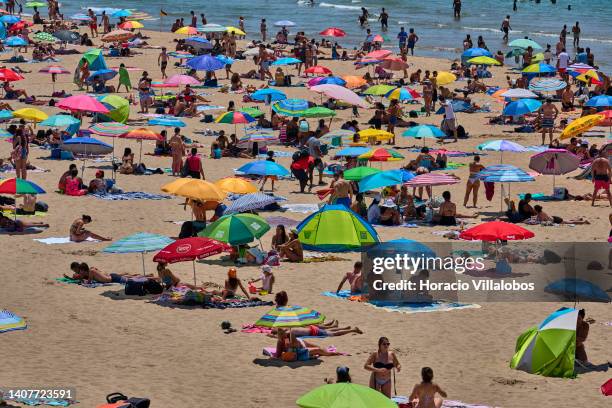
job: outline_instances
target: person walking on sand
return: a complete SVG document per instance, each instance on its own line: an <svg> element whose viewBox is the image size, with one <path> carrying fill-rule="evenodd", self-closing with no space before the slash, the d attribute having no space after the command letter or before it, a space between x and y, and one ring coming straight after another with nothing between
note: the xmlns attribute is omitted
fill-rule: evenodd
<svg viewBox="0 0 612 408"><path fill-rule="evenodd" d="M504 34L502 40L505 42L507 42L509 38L509 31L511 30L510 21L510 15L506 15L506 17L502 22L501 26L501 30Z"/></svg>
<svg viewBox="0 0 612 408"><path fill-rule="evenodd" d="M610 183L612 172L609 160L606 156L606 152L602 149L599 155L599 157L594 160L591 165L591 171L594 188L592 200L592 205L594 207L597 194L600 190L604 190L607 194L610 205L612 208L612 196L610 192Z"/></svg>
<svg viewBox="0 0 612 408"><path fill-rule="evenodd" d="M549 139L550 143L552 143L555 120L558 116L559 112L558 108L553 104L551 98L547 98L545 103L539 108L538 113L542 135L542 145L545 145L545 141L546 133L550 134L549 135Z"/></svg>
<svg viewBox="0 0 612 408"><path fill-rule="evenodd" d="M365 369L372 372L369 383L370 388L374 389L391 398L392 392L392 384L391 373L395 368L399 373L401 370L401 366L394 352L389 351L390 343L387 337L380 337L378 343L378 350L370 355L364 366Z"/></svg>
<svg viewBox="0 0 612 408"><path fill-rule="evenodd" d="M432 382L433 378L433 370L429 367L424 367L421 371L422 382L415 385L409 399L413 406L420 408L441 408L443 403L443 398L447 397L446 392L441 389L438 385ZM442 398L436 396L438 393Z"/></svg>
<svg viewBox="0 0 612 408"><path fill-rule="evenodd" d="M409 32L408 39L407 47L410 52L411 55L414 56L414 50L416 43L419 39L419 38L416 34L414 28L410 28Z"/></svg>
<svg viewBox="0 0 612 408"><path fill-rule="evenodd" d="M126 92L130 92L132 88L131 82L130 80L129 73L126 68L125 64L121 63L120 65L118 75L119 73L119 83L116 90L118 93L122 85L126 88Z"/></svg>
<svg viewBox="0 0 612 408"><path fill-rule="evenodd" d="M464 207L466 207L469 200L470 192L472 195L473 203L473 207L476 208L478 198L478 194L480 183L480 179L476 178L478 173L485 168L480 162L480 156L475 154L473 162L469 164L469 175L466 186L466 190L464 200Z"/></svg>
<svg viewBox="0 0 612 408"><path fill-rule="evenodd" d="M174 134L169 141L171 151L172 159L172 176L180 176L182 167L183 159L185 152L185 145L181 137L180 132L180 128L174 128Z"/></svg>
<svg viewBox="0 0 612 408"><path fill-rule="evenodd" d="M166 70L168 62L168 58L167 49L166 47L162 47L161 51L158 57L158 65L160 68L162 76L162 80L167 78Z"/></svg>

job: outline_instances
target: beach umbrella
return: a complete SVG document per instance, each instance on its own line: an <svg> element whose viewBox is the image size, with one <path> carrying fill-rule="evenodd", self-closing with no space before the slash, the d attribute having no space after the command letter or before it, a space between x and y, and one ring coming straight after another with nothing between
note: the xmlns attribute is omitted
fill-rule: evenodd
<svg viewBox="0 0 612 408"><path fill-rule="evenodd" d="M245 194L234 200L228 205L224 212L224 214L240 213L250 211L258 210L282 200L272 195L261 192L257 192L255 193Z"/></svg>
<svg viewBox="0 0 612 408"><path fill-rule="evenodd" d="M578 310L564 307L549 315L539 326L530 328L519 336L516 342L515 353L510 362L511 368L542 376L551 377L575 378L575 370L576 328L577 325Z"/></svg>
<svg viewBox="0 0 612 408"><path fill-rule="evenodd" d="M369 52L369 53L364 56L365 59L383 59L391 55L392 51L384 49L380 49L382 50L377 50Z"/></svg>
<svg viewBox="0 0 612 408"><path fill-rule="evenodd" d="M586 83L590 83L592 81L591 80L599 82L601 81L601 79L599 75L595 70L591 69L577 76L576 75L576 80L579 80Z"/></svg>
<svg viewBox="0 0 612 408"><path fill-rule="evenodd" d="M324 66L316 65L306 69L304 72L306 74L327 75L332 74L332 71L328 68Z"/></svg>
<svg viewBox="0 0 612 408"><path fill-rule="evenodd" d="M322 94L324 94L330 98L331 98L345 102L351 105L367 108L369 106L368 102L363 99L358 95L354 92L348 89L338 85L328 84L324 84L322 85L318 85L308 88L312 91Z"/></svg>
<svg viewBox="0 0 612 408"><path fill-rule="evenodd" d="M97 139L89 137L73 137L73 138L63 141L61 145L61 149L80 156L99 156L108 154L113 151L113 147Z"/></svg>
<svg viewBox="0 0 612 408"><path fill-rule="evenodd" d="M240 177L227 177L219 180L214 183L218 188L227 193L244 194L254 193L258 191L257 187L248 180L244 178Z"/></svg>
<svg viewBox="0 0 612 408"><path fill-rule="evenodd" d="M67 30L60 30L53 33L53 36L59 39L60 41L70 43L80 41L80 37L79 33Z"/></svg>
<svg viewBox="0 0 612 408"><path fill-rule="evenodd" d="M153 258L153 262L160 262L173 263L191 261L193 265L193 271L194 285L196 285L196 280L195 261L209 257L230 250L230 246L224 243L212 239L199 237L190 237L177 240L160 250Z"/></svg>
<svg viewBox="0 0 612 408"><path fill-rule="evenodd" d="M13 112L5 109L4 110L0 110L0 120L6 120L11 119L14 117Z"/></svg>
<svg viewBox="0 0 612 408"><path fill-rule="evenodd" d="M90 127L89 130L90 132L101 136L114 137L118 137L123 134L129 131L130 128L126 125L122 123L112 122L108 122L104 123L97 123Z"/></svg>
<svg viewBox="0 0 612 408"><path fill-rule="evenodd" d="M88 112L105 113L109 113L109 110L100 102L94 97L89 95L84 94L80 94L67 97L58 102L57 107L61 109L68 110L72 112Z"/></svg>
<svg viewBox="0 0 612 408"><path fill-rule="evenodd" d="M532 64L523 69L521 72L526 73L552 73L556 72L556 68L548 64L541 62L533 64Z"/></svg>
<svg viewBox="0 0 612 408"><path fill-rule="evenodd" d="M599 95L589 99L586 103L585 106L590 107L598 107L596 108L611 107L612 105L612 96L606 95Z"/></svg>
<svg viewBox="0 0 612 408"><path fill-rule="evenodd" d="M343 174L343 179L351 181L359 181L365 178L374 174L380 173L382 170L371 167L365 166L361 166L346 170L345 170Z"/></svg>
<svg viewBox="0 0 612 408"><path fill-rule="evenodd" d="M188 26L183 26L185 27L181 27L175 31L174 32L175 34L186 35L194 35L198 34L199 30L194 27Z"/></svg>
<svg viewBox="0 0 612 408"><path fill-rule="evenodd" d="M48 115L44 112L38 109L34 108L24 108L13 111L13 116L19 118L20 118L34 122L39 122L44 120L48 118Z"/></svg>
<svg viewBox="0 0 612 408"><path fill-rule="evenodd" d="M76 124L80 124L80 120L70 115L59 114L55 115L49 117L41 122L40 122L39 126L54 127L65 127Z"/></svg>
<svg viewBox="0 0 612 408"><path fill-rule="evenodd" d="M237 169L237 172L248 175L265 176L271 176L286 177L290 175L289 171L279 164L277 163L265 160L258 160L246 164Z"/></svg>
<svg viewBox="0 0 612 408"><path fill-rule="evenodd" d="M196 56L188 52L182 51L172 51L174 52L169 52L168 55L174 58L184 59L188 59L193 58Z"/></svg>
<svg viewBox="0 0 612 408"><path fill-rule="evenodd" d="M207 24L200 27L198 27L197 31L207 33L218 33L227 31L227 28L218 24Z"/></svg>
<svg viewBox="0 0 612 408"><path fill-rule="evenodd" d="M514 48L521 48L526 50L526 49L530 47L535 50L539 50L544 49L538 43L532 40L523 38L521 39L516 39L512 41L508 44L509 47Z"/></svg>
<svg viewBox="0 0 612 408"><path fill-rule="evenodd" d="M277 66L288 65L298 64L302 62L302 61L296 58L288 57L284 57L286 58L280 58L274 61L271 65Z"/></svg>
<svg viewBox="0 0 612 408"><path fill-rule="evenodd" d="M538 95L526 89L518 88L514 88L516 89L510 89L500 94L499 96L506 98L514 99L525 98L538 98Z"/></svg>
<svg viewBox="0 0 612 408"><path fill-rule="evenodd" d="M12 82L21 80L25 79L22 75L16 72L9 68L0 68L0 81L5 82Z"/></svg>
<svg viewBox="0 0 612 408"><path fill-rule="evenodd" d="M12 138L13 136L12 134L7 131L3 129L0 129L0 138Z"/></svg>
<svg viewBox="0 0 612 408"><path fill-rule="evenodd" d="M341 77L346 81L345 87L348 88L359 88L364 86L367 85L367 81L362 77L361 76L349 75L345 75Z"/></svg>
<svg viewBox="0 0 612 408"><path fill-rule="evenodd" d="M432 139L443 138L447 136L442 130L437 127L433 125L417 125L409 128L401 134L403 137L422 138L425 145L425 139L429 138Z"/></svg>
<svg viewBox="0 0 612 408"><path fill-rule="evenodd" d="M58 65L51 65L49 66L44 68L38 71L41 73L56 74L71 74L71 72L65 68L62 67Z"/></svg>
<svg viewBox="0 0 612 408"><path fill-rule="evenodd" d="M354 212L342 204L334 205L327 204L303 220L297 227L299 239L305 249L324 252L340 252L361 250L379 242L378 235L371 225Z"/></svg>
<svg viewBox="0 0 612 408"><path fill-rule="evenodd" d="M380 408L398 408L395 402L376 390L362 385L350 383L337 383L335 384L327 384L316 388L310 391L298 399L296 403L299 407L306 408L369 408L373 407Z"/></svg>
<svg viewBox="0 0 612 408"><path fill-rule="evenodd" d="M232 124L236 125L239 124L248 124L257 120L248 114L238 111L230 111L222 114L215 119L215 123L219 123Z"/></svg>
<svg viewBox="0 0 612 408"><path fill-rule="evenodd" d="M185 85L200 85L200 81L189 75L175 74L165 80L164 79L164 84L167 85L178 85L176 86Z"/></svg>
<svg viewBox="0 0 612 408"><path fill-rule="evenodd" d="M265 219L258 215L245 213L243 214L235 214L225 215L209 225L202 231L198 235L202 237L208 237L234 246L247 244L262 237L266 232L270 230L270 226Z"/></svg>
<svg viewBox="0 0 612 408"><path fill-rule="evenodd" d="M255 107L244 107L240 109L240 112L247 114L254 118L257 118L265 114L257 108Z"/></svg>
<svg viewBox="0 0 612 408"><path fill-rule="evenodd" d="M264 101L268 103L283 100L288 98L285 93L279 90L272 88L263 88L265 89L260 89L254 92L250 95L252 100L260 101Z"/></svg>
<svg viewBox="0 0 612 408"><path fill-rule="evenodd" d="M564 300L571 300L575 302L582 300L587 301L610 302L612 300L608 294L603 289L591 282L583 279L571 278L563 278L547 285L544 289L545 292L561 295L565 298Z"/></svg>
<svg viewBox="0 0 612 408"><path fill-rule="evenodd" d="M255 326L274 328L283 327L299 327L319 324L325 321L325 316L318 312L309 308L298 306L279 306L271 310L256 321Z"/></svg>
<svg viewBox="0 0 612 408"><path fill-rule="evenodd" d="M96 99L104 105L109 111L107 114L96 114L98 120L105 121L113 121L121 123L126 123L129 117L130 109L130 104L129 100L121 96L115 94L100 95Z"/></svg>
<svg viewBox="0 0 612 408"><path fill-rule="evenodd" d="M234 33L236 35L241 36L245 36L246 34L245 32L240 29L236 27L231 26L227 26L226 28L226 32L230 33Z"/></svg>
<svg viewBox="0 0 612 408"><path fill-rule="evenodd" d="M502 113L507 116L520 116L537 111L542 105L542 102L535 99L531 99L525 98L514 101L506 105Z"/></svg>
<svg viewBox="0 0 612 408"><path fill-rule="evenodd" d="M8 47L22 47L27 45L29 43L24 40L24 39L20 37L12 36L13 37L9 37L4 40L4 45Z"/></svg>
<svg viewBox="0 0 612 408"><path fill-rule="evenodd" d="M443 71L442 71L438 73L436 81L437 86L440 86L449 84L457 80L457 77L453 74L449 72Z"/></svg>
<svg viewBox="0 0 612 408"><path fill-rule="evenodd" d="M151 130L144 128L138 128L129 131L119 136L121 138L138 140L140 147L139 162L142 162L142 140L160 141L164 138L159 134Z"/></svg>
<svg viewBox="0 0 612 408"><path fill-rule="evenodd" d="M122 23L118 25L118 27L124 30L128 30L139 29L144 28L144 25L138 21L132 21L127 21Z"/></svg>
<svg viewBox="0 0 612 408"><path fill-rule="evenodd" d="M475 48L470 48L466 50L462 53L462 59L466 60L477 57L483 57L481 56L493 58L491 57L493 57L492 53L488 50L487 49L474 47Z"/></svg>
<svg viewBox="0 0 612 408"><path fill-rule="evenodd" d="M532 80L529 85L529 90L539 92L554 92L563 89L567 87L567 82L556 78L543 78L545 79Z"/></svg>
<svg viewBox="0 0 612 408"><path fill-rule="evenodd" d="M420 98L421 96L418 92L412 89L404 87L400 87L388 92L385 97L391 100L407 101L412 100L416 98Z"/></svg>
<svg viewBox="0 0 612 408"><path fill-rule="evenodd" d="M377 85L375 85L370 87L362 93L366 95L381 96L385 95L391 92L396 89L396 87L391 85L381 84Z"/></svg>
<svg viewBox="0 0 612 408"><path fill-rule="evenodd" d="M320 32L319 35L323 36L334 37L342 37L346 36L346 32L339 28L334 27L330 27Z"/></svg>
<svg viewBox="0 0 612 408"><path fill-rule="evenodd" d="M359 181L359 191L364 192L374 190L383 187L398 185L403 183L403 175L400 170L394 169L395 170L390 170L378 172L365 177Z"/></svg>
<svg viewBox="0 0 612 408"><path fill-rule="evenodd" d="M372 128L368 128L357 132L359 135L361 140L368 140L373 137L376 141L380 141L389 140L393 138L394 134L385 130ZM400 154L399 157L404 158Z"/></svg>
<svg viewBox="0 0 612 408"><path fill-rule="evenodd" d="M197 36L193 36L195 37L190 37L186 39L185 40L185 44L189 45L195 48L204 49L212 49L212 45L210 41L203 37ZM189 54L190 58L194 57L193 55ZM179 55L178 53L177 56ZM186 57L181 57L184 58Z"/></svg>
<svg viewBox="0 0 612 408"><path fill-rule="evenodd" d="M503 151L516 152L523 152L527 151L525 147L517 143L511 141L505 140L494 140L487 142L483 143L477 146L478 150L485 151L497 151L501 152L500 160L500 164L503 163Z"/></svg>
<svg viewBox="0 0 612 408"><path fill-rule="evenodd" d="M106 42L119 42L126 41L134 37L134 33L125 30L119 29L117 29L105 34L101 37L101 41Z"/></svg>
<svg viewBox="0 0 612 408"><path fill-rule="evenodd" d="M115 18L128 17L132 16L132 11L127 9L120 9L111 13L111 17Z"/></svg>
<svg viewBox="0 0 612 408"><path fill-rule="evenodd" d="M173 127L185 127L187 124L180 119L175 117L160 117L156 118L152 118L148 120L148 125L154 126Z"/></svg>
<svg viewBox="0 0 612 408"><path fill-rule="evenodd" d="M115 77L118 73L117 71L109 69L101 69L103 70L98 70L91 73L91 75L87 78L87 82L92 82L99 79L105 82Z"/></svg>
<svg viewBox="0 0 612 408"><path fill-rule="evenodd" d="M309 87L324 84L333 84L341 86L345 86L346 82L345 80L339 77L333 76L324 76L322 77L316 77L309 80L307 84Z"/></svg>
<svg viewBox="0 0 612 408"><path fill-rule="evenodd" d="M490 242L514 240L523 240L532 238L536 235L534 233L516 224L500 221L493 221L489 222L486 222L474 227L465 230L459 235L460 239L467 240L489 241Z"/></svg>
<svg viewBox="0 0 612 408"><path fill-rule="evenodd" d="M576 71L585 72L589 70L594 69L595 68L587 64L581 63L573 63L575 64L571 64L568 68L568 70L572 71Z"/></svg>
<svg viewBox="0 0 612 408"><path fill-rule="evenodd" d="M407 182L403 183L407 186L412 187L424 187L435 186L450 185L459 183L460 179L454 176L441 173L427 173L423 174L417 175Z"/></svg>
<svg viewBox="0 0 612 408"><path fill-rule="evenodd" d="M478 65L494 65L498 66L502 64L501 63L495 59L487 56L477 56L479 57L474 57L467 60L468 63Z"/></svg>
<svg viewBox="0 0 612 408"><path fill-rule="evenodd" d="M24 194L45 194L45 192L42 188L31 181L19 178L10 178L8 179L0 180L0 194L7 194L11 195Z"/></svg>
<svg viewBox="0 0 612 408"><path fill-rule="evenodd" d="M357 157L370 151L371 149L367 147L357 146L353 146L355 147L346 147L342 149L337 152L335 152L334 156L339 157ZM324 137L327 136L326 134Z"/></svg>
<svg viewBox="0 0 612 408"><path fill-rule="evenodd" d="M296 25L293 21L287 20L279 20L274 23L275 26L282 27L291 27Z"/></svg>
<svg viewBox="0 0 612 408"><path fill-rule="evenodd" d="M219 189L216 185L205 180L189 178L180 178L161 187L161 191L174 195L203 202L210 201L220 202L226 197L226 193Z"/></svg>
<svg viewBox="0 0 612 408"><path fill-rule="evenodd" d="M477 173L475 177L483 182L494 183L504 183L527 182L534 181L534 177L516 166L499 164L501 165L497 165L489 166ZM503 211L503 192L500 196L500 211ZM510 183L508 186L508 196L510 196Z"/></svg>
<svg viewBox="0 0 612 408"><path fill-rule="evenodd" d="M208 54L200 56L190 59L186 64L187 66L198 71L214 71L219 70L225 68L225 63L214 57Z"/></svg>
<svg viewBox="0 0 612 408"><path fill-rule="evenodd" d="M0 18L0 22L1 22L7 25L11 25L16 23L20 21L22 19L18 16L14 15L8 15L8 14L1 17Z"/></svg>
<svg viewBox="0 0 612 408"><path fill-rule="evenodd" d="M272 109L277 113L284 114L290 116L296 112L300 112L308 109L309 105L308 101L304 99L283 99L272 105Z"/></svg>
<svg viewBox="0 0 612 408"><path fill-rule="evenodd" d="M384 69L387 69L393 71L399 71L407 69L409 66L409 64L398 57L387 57L382 60L382 62L378 65Z"/></svg>
<svg viewBox="0 0 612 408"><path fill-rule="evenodd" d="M299 113L299 117L310 118L323 118L332 117L336 116L336 111L320 106L314 106L316 107L309 108Z"/></svg>
<svg viewBox="0 0 612 408"><path fill-rule="evenodd" d="M51 34L46 32L37 32L33 37L36 41L52 43L54 43L58 41L58 39Z"/></svg>
<svg viewBox="0 0 612 408"><path fill-rule="evenodd" d="M140 253L142 258L143 276L146 272L144 257L145 252L157 251L167 246L175 241L163 235L147 233L136 233L116 241L102 250L106 253L116 253L120 254L131 253Z"/></svg>
<svg viewBox="0 0 612 408"><path fill-rule="evenodd" d="M555 185L555 176L569 173L577 169L580 163L580 158L574 154L565 149L548 149L546 151L536 154L530 158L529 168L541 174L553 175L553 189Z"/></svg>
<svg viewBox="0 0 612 408"><path fill-rule="evenodd" d="M606 116L599 114L593 114L578 118L571 122L562 132L559 138L561 140L577 136L585 132L595 126L599 124Z"/></svg>

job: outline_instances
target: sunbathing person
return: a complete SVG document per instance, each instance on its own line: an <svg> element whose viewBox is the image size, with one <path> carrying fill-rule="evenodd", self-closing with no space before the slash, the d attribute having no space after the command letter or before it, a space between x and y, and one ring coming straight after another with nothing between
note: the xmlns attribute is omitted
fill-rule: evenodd
<svg viewBox="0 0 612 408"><path fill-rule="evenodd" d="M49 224L41 222L30 221L26 221L15 219L9 218L4 215L0 213L0 228L6 231L11 232L23 232L27 228L39 227L44 228L48 228Z"/></svg>
<svg viewBox="0 0 612 408"><path fill-rule="evenodd" d="M289 241L286 243L278 246L279 250L279 254L283 260L285 259L291 262L301 262L304 260L303 249L301 242L299 241L297 229L293 228L290 232Z"/></svg>
<svg viewBox="0 0 612 408"><path fill-rule="evenodd" d="M71 262L70 268L74 274L71 276L64 275L64 277L71 279L91 282L108 283L119 283L123 284L127 283L128 279L143 276L136 274L119 274L113 273L109 274L105 273L94 267L90 267L87 263Z"/></svg>
<svg viewBox="0 0 612 408"><path fill-rule="evenodd" d="M307 349L309 358L315 358L321 356L336 356L342 354L338 352L330 352L313 343L306 340L300 339L295 335L291 329L287 331L286 329L278 328L278 338L276 350L274 357L279 358L283 358L283 352L292 351L295 353L294 357L291 361L297 360L297 351L301 349Z"/></svg>
<svg viewBox="0 0 612 408"><path fill-rule="evenodd" d="M329 324L327 326L323 325L310 325L307 327L298 327L292 328L292 333L297 337L336 337L351 333L364 334L358 327L352 328L349 326L340 328ZM269 336L276 337L279 333L279 329L273 329Z"/></svg>
<svg viewBox="0 0 612 408"><path fill-rule="evenodd" d="M165 288L165 289L169 289L174 287L183 286L196 290L201 288L196 286L185 283L181 283L181 280L175 275L172 272L167 266L167 262L162 261L158 263L156 268L157 270L159 280Z"/></svg>
<svg viewBox="0 0 612 408"><path fill-rule="evenodd" d="M113 239L109 237L108 238L94 233L84 228L84 225L91 223L92 219L89 215L82 215L82 217L73 221L73 222L70 228L70 240L74 242L81 242L85 241L89 238L102 241L110 241Z"/></svg>
<svg viewBox="0 0 612 408"><path fill-rule="evenodd" d="M556 216L550 216L545 212L543 210L542 206L538 205L534 205L534 210L536 214L536 220L542 223L567 224L572 224L576 225L585 224L590 224L589 221L581 217L573 220L565 221L560 217Z"/></svg>
<svg viewBox="0 0 612 408"><path fill-rule="evenodd" d="M438 214L434 215L432 221L438 225L449 226L457 226L456 218L476 218L478 214L470 215L464 215L457 213L456 208L456 204L451 201L451 195L449 191L444 191L442 195L444 202L440 206Z"/></svg>
<svg viewBox="0 0 612 408"><path fill-rule="evenodd" d="M230 268L228 272L228 277L225 281L224 288L221 292L217 291L213 291L213 295L220 295L224 300L230 298L236 297L237 292L238 288L240 288L248 300L250 297L247 291L240 280L237 277L237 270L234 268Z"/></svg>
<svg viewBox="0 0 612 408"><path fill-rule="evenodd" d="M410 401L414 406L418 406L420 408L438 408L442 407L443 399L447 397L446 392L441 389L438 385L432 382L433 378L433 370L428 367L424 367L421 372L422 378L422 382L415 385L410 396ZM442 398L435 396L439 394Z"/></svg>

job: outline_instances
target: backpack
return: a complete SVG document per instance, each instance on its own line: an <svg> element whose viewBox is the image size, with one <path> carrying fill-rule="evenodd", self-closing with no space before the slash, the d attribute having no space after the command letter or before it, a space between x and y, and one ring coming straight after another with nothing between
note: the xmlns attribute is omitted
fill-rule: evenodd
<svg viewBox="0 0 612 408"><path fill-rule="evenodd" d="M126 282L125 289L125 295L132 296L144 296L148 294L160 294L163 292L163 288L161 284L155 280L151 279L142 280L140 279L130 279Z"/></svg>
<svg viewBox="0 0 612 408"><path fill-rule="evenodd" d="M134 397L130 398L127 397L121 393L113 393L106 396L107 404L103 404L98 406L97 408L150 408L150 400L147 398L138 398Z"/></svg>
<svg viewBox="0 0 612 408"><path fill-rule="evenodd" d="M461 139L463 139L467 138L467 134L463 126L461 125L460 124L457 128L457 137Z"/></svg>
<svg viewBox="0 0 612 408"><path fill-rule="evenodd" d="M320 147L320 151L322 156L324 156L328 154L329 150L329 148L327 144L321 144Z"/></svg>

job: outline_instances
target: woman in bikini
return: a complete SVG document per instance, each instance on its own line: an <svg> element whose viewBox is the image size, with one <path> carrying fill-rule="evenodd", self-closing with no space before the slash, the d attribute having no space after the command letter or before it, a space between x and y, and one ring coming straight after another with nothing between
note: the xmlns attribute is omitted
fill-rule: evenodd
<svg viewBox="0 0 612 408"><path fill-rule="evenodd" d="M110 241L113 239L109 237L108 238L94 233L84 228L84 225L91 223L92 219L89 215L82 215L82 217L75 220L72 224L70 228L70 240L74 242L81 242L85 241L89 238L102 241Z"/></svg>
<svg viewBox="0 0 612 408"><path fill-rule="evenodd" d="M472 193L473 207L476 207L477 203L479 186L480 186L480 180L476 176L479 172L485 168L480 162L480 156L476 155L473 162L469 164L469 176L466 187L466 191L464 199L464 207L466 207L469 200L470 193Z"/></svg>
<svg viewBox="0 0 612 408"><path fill-rule="evenodd" d="M126 284L128 279L142 276L143 275L117 274L113 273L109 274L105 273L94 267L90 267L87 263L71 262L70 268L73 273L72 277L64 274L64 277L75 280L104 283L117 283Z"/></svg>
<svg viewBox="0 0 612 408"><path fill-rule="evenodd" d="M396 368L398 372L401 371L401 366L395 354L389 350L390 343L387 337L380 337L378 343L378 351L371 354L364 366L365 369L372 372L369 384L370 388L376 389L391 399L391 380L391 371Z"/></svg>
<svg viewBox="0 0 612 408"><path fill-rule="evenodd" d="M44 228L48 228L50 224L40 222L24 221L7 217L0 212L0 228L8 232L15 233L22 233L27 228L39 227Z"/></svg>
<svg viewBox="0 0 612 408"><path fill-rule="evenodd" d="M427 366L421 369L422 382L415 385L409 399L413 407L420 408L441 408L443 403L443 398L447 398L447 394L436 384L432 382L433 378L433 370ZM436 396L438 393L442 398Z"/></svg>
<svg viewBox="0 0 612 408"><path fill-rule="evenodd" d="M309 354L309 358L315 358L321 356L336 356L342 354L338 352L330 352L311 342L298 338L291 328L290 330L279 328L277 334L278 338L276 350L274 357L278 358L282 358L284 352L293 352L297 354L297 349L308 349Z"/></svg>
<svg viewBox="0 0 612 408"><path fill-rule="evenodd" d="M199 287L185 283L182 283L180 279L166 266L168 266L167 262L160 261L156 267L158 275L159 280L165 288L165 289L169 289L174 287L183 286L187 287L194 290L200 289Z"/></svg>

